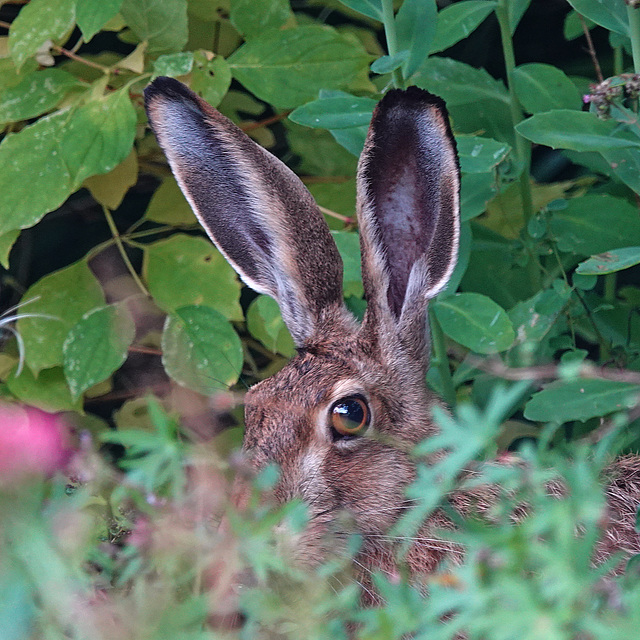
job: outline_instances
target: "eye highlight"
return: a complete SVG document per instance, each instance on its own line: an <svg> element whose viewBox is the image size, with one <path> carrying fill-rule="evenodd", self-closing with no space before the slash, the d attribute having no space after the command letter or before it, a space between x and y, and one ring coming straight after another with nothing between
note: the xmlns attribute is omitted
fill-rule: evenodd
<svg viewBox="0 0 640 640"><path fill-rule="evenodd" d="M330 419L334 441L340 439L349 439L363 434L368 428L370 421L370 410L364 398L357 396L349 396L339 400L332 405L330 412Z"/></svg>

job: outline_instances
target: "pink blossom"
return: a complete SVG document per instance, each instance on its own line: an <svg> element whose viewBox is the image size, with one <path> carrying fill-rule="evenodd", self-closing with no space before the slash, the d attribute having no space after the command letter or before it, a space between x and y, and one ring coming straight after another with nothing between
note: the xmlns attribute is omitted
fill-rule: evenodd
<svg viewBox="0 0 640 640"><path fill-rule="evenodd" d="M63 468L69 459L71 453L68 440L68 431L57 417L36 409L20 407L15 405L0 405L0 484L11 484L33 475L48 476Z"/></svg>

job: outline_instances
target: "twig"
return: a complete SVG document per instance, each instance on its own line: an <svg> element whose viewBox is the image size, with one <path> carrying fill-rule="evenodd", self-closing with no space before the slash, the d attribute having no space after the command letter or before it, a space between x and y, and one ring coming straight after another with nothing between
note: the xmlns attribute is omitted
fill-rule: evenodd
<svg viewBox="0 0 640 640"><path fill-rule="evenodd" d="M287 117L292 111L288 110L270 117L260 121L239 126L242 131L247 132L257 129L265 127L280 121Z"/></svg>
<svg viewBox="0 0 640 640"><path fill-rule="evenodd" d="M75 53L64 48L58 45L52 44L51 49L57 53L65 56L73 60L85 65L99 70L106 74L114 72L110 68L87 59L80 56Z"/></svg>
<svg viewBox="0 0 640 640"><path fill-rule="evenodd" d="M504 379L516 381L521 380L546 380L564 378L563 368L566 372L566 365L556 364L514 368L506 366L501 360L491 359L483 359L469 355L465 358L470 365L485 372ZM595 379L603 379L640 385L640 372L625 370L617 370L604 367L599 367L589 363L584 363L575 369L575 376L580 378Z"/></svg>
<svg viewBox="0 0 640 640"><path fill-rule="evenodd" d="M618 416L606 420L602 418L600 426L589 433L584 438L580 439L592 444L596 444L606 437L610 432L616 430L619 426ZM640 402L629 411L626 417L626 423L630 424L640 418Z"/></svg>
<svg viewBox="0 0 640 640"><path fill-rule="evenodd" d="M588 26L582 14L578 13L579 18L581 22L583 30L587 43L588 47L588 51L593 63L598 83L602 83L604 79L597 57L593 43Z"/></svg>
<svg viewBox="0 0 640 640"><path fill-rule="evenodd" d="M354 218L343 215L326 208L319 205L318 206L321 212L329 216L342 221L347 225L353 225L357 222Z"/></svg>
<svg viewBox="0 0 640 640"><path fill-rule="evenodd" d="M106 219L119 252L131 276L145 296L149 297L150 295L134 268L126 252L125 248L110 211L104 204L102 207Z"/></svg>
<svg viewBox="0 0 640 640"><path fill-rule="evenodd" d="M131 345L128 349L128 353L139 353L149 355L158 356L162 356L162 351L155 348L138 345Z"/></svg>

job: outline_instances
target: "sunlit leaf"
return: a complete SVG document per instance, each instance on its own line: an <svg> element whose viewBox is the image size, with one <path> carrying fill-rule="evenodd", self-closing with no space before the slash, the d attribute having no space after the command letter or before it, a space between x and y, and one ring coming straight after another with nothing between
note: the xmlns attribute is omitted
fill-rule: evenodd
<svg viewBox="0 0 640 640"><path fill-rule="evenodd" d="M176 310L169 315L165 324L162 339L163 363L168 374L179 384L204 394L209 394L221 389L226 389L237 381L242 369L243 355L240 339L227 320L216 310L206 306L185 306Z"/></svg>
<svg viewBox="0 0 640 640"><path fill-rule="evenodd" d="M640 263L640 246L621 248L592 256L590 259L580 263L576 269L576 273L587 275L598 275L617 272L631 267Z"/></svg>
<svg viewBox="0 0 640 640"><path fill-rule="evenodd" d="M124 0L121 9L121 13L127 24L135 34L140 41L147 41L150 52L177 52L182 50L186 44L188 37L187 0Z"/></svg>
<svg viewBox="0 0 640 640"><path fill-rule="evenodd" d="M530 401L526 404L524 414L527 419L537 421L562 423L571 420L586 420L595 416L602 416L615 411L620 411L636 405L640 399L640 387L632 384L608 380L591 379L566 381L555 381L538 393L534 394Z"/></svg>
<svg viewBox="0 0 640 640"><path fill-rule="evenodd" d="M468 0L463 2L457 2L444 7L438 14L435 36L430 49L430 53L435 53L445 50L471 34L495 8L496 2L485 0Z"/></svg>
<svg viewBox="0 0 640 640"><path fill-rule="evenodd" d="M233 76L258 97L280 108L294 107L314 99L320 89L342 88L369 64L370 58L360 43L343 36L330 27L311 25L293 29L268 31L242 45L228 60Z"/></svg>
<svg viewBox="0 0 640 640"><path fill-rule="evenodd" d="M0 217L0 234L13 229L30 227L40 220L44 214L56 208L91 175L108 172L125 159L131 150L135 132L136 116L127 92L120 90L105 97L89 101L82 106L47 116L16 134L7 135L0 146L0 203L3 213ZM31 181L24 176L37 176L38 188L34 189Z"/></svg>
<svg viewBox="0 0 640 640"><path fill-rule="evenodd" d="M518 66L514 71L512 77L516 93L521 104L528 112L533 114L558 109L572 109L579 110L582 104L579 92L573 82L558 68L549 64L531 63Z"/></svg>
<svg viewBox="0 0 640 640"><path fill-rule="evenodd" d="M231 4L230 19L235 28L247 38L258 36L266 30L279 28L294 19L289 0L233 0Z"/></svg>
<svg viewBox="0 0 640 640"><path fill-rule="evenodd" d="M176 234L168 238L146 246L144 256L143 273L151 293L156 303L166 311L170 312L187 305L207 305L231 320L239 320L243 318L239 300L241 286L234 271L216 248L206 238L181 234Z"/></svg>
<svg viewBox="0 0 640 640"><path fill-rule="evenodd" d="M293 340L282 318L277 302L269 296L259 295L250 305L247 311L247 327L252 336L258 340L271 351L280 353L285 356L291 356L295 351Z"/></svg>
<svg viewBox="0 0 640 640"><path fill-rule="evenodd" d="M107 378L122 365L127 356L128 349L135 335L135 326L125 304L117 304L94 309L82 317L71 329L63 345L64 372L73 397L78 398L88 389Z"/></svg>
<svg viewBox="0 0 640 640"><path fill-rule="evenodd" d="M72 28L75 22L76 0L32 0L23 7L11 26L9 33L9 47L11 55L18 69L24 64L27 59L33 56L47 40L60 41Z"/></svg>
<svg viewBox="0 0 640 640"><path fill-rule="evenodd" d="M79 81L72 75L60 69L44 69L26 75L16 86L4 89L0 95L0 123L4 123L30 119L52 110L71 89L81 86Z"/></svg>
<svg viewBox="0 0 640 640"><path fill-rule="evenodd" d="M78 26L82 32L84 40L87 42L107 24L118 12L122 6L123 0L77 0L76 11L76 18Z"/></svg>
<svg viewBox="0 0 640 640"><path fill-rule="evenodd" d="M511 322L503 308L486 296L475 293L460 293L434 302L434 309L438 320L444 332L455 341L478 353L488 354L503 351L509 348L514 341L515 335Z"/></svg>
<svg viewBox="0 0 640 640"><path fill-rule="evenodd" d="M36 375L40 370L62 364L63 360L62 346L70 329L84 314L97 307L104 305L104 295L100 286L85 261L79 261L65 268L47 275L30 287L23 296L23 302L28 303L28 309L31 316L21 318L16 325L24 341L26 363Z"/></svg>

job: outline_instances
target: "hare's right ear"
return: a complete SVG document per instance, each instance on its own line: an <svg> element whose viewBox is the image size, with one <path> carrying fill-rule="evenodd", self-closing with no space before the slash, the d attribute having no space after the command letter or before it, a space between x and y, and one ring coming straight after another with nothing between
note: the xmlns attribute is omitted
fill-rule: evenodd
<svg viewBox="0 0 640 640"><path fill-rule="evenodd" d="M283 317L297 346L302 346L313 334L328 309L342 305L342 261L325 221L311 195L293 172L276 158L251 140L236 126L178 81L168 78L157 78L145 91L146 106L151 125L181 188L201 223L217 246L246 283L257 291L274 297L279 303Z"/></svg>
<svg viewBox="0 0 640 640"><path fill-rule="evenodd" d="M428 301L446 286L457 260L459 237L459 169L455 143L449 124L447 111L442 100L416 87L404 91L392 90L376 106L358 169L358 212L362 251L363 283L368 304L365 325L382 339L389 334L399 337L409 354L425 365L427 357L427 335L426 312Z"/></svg>

